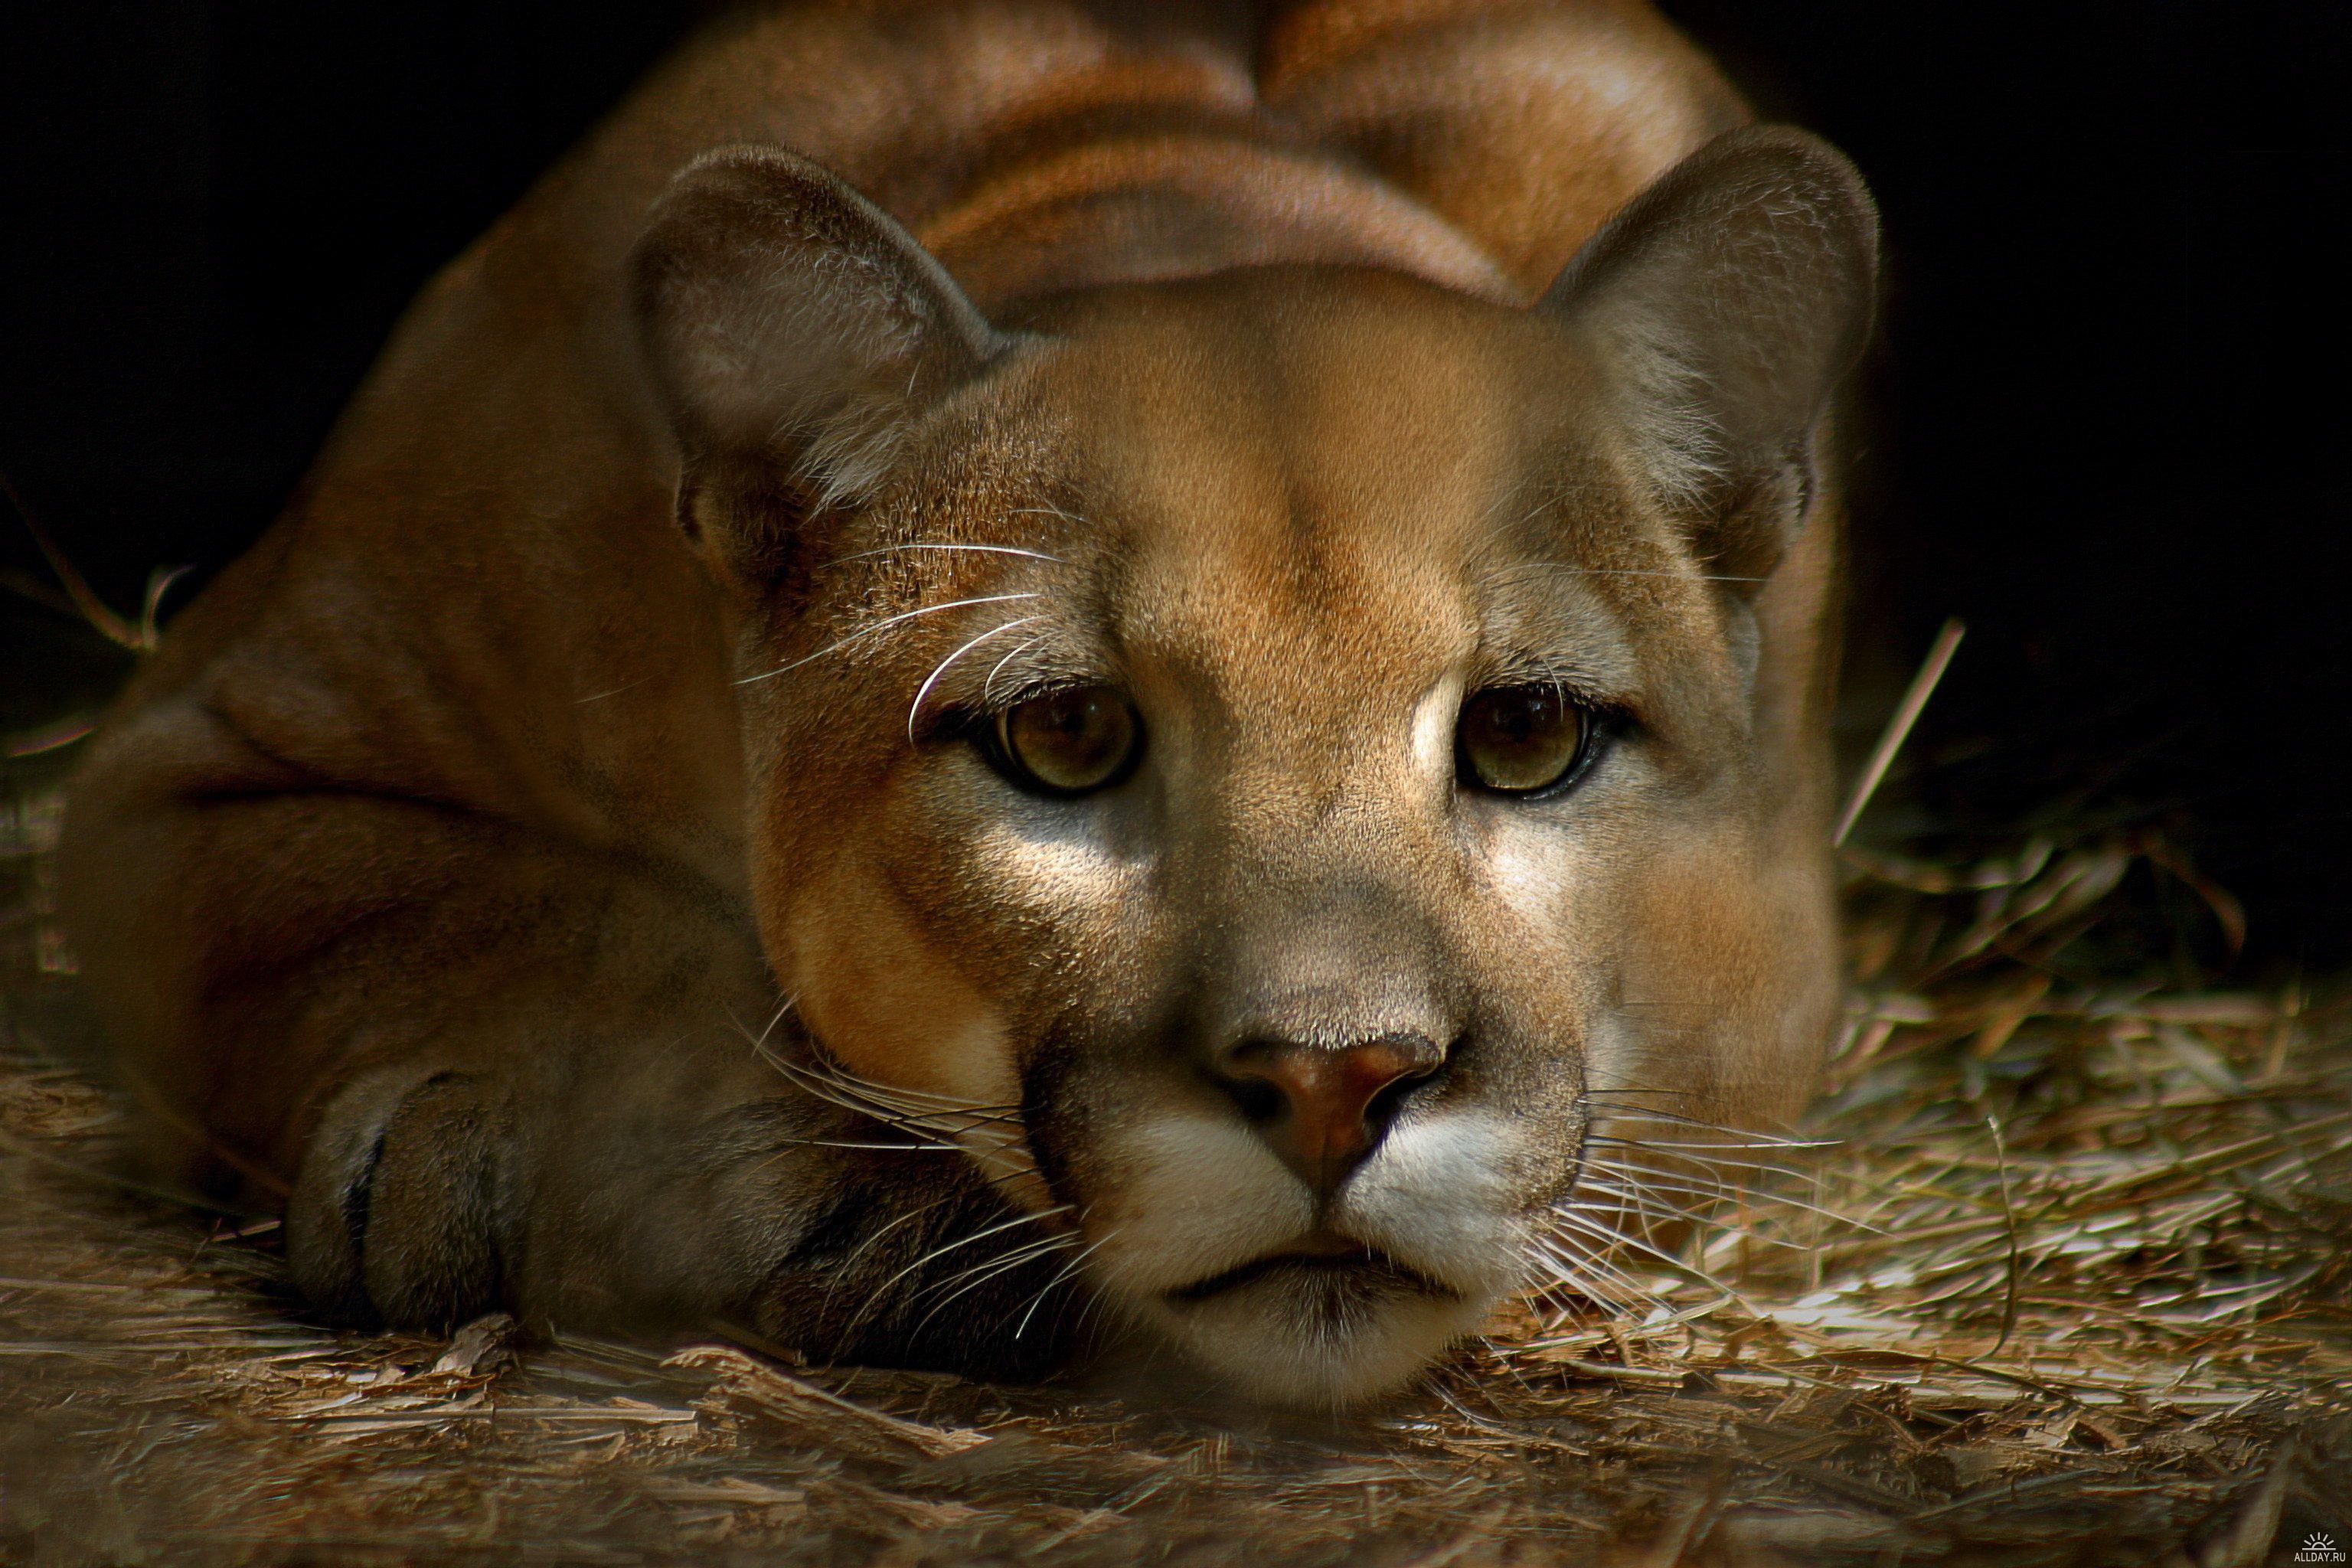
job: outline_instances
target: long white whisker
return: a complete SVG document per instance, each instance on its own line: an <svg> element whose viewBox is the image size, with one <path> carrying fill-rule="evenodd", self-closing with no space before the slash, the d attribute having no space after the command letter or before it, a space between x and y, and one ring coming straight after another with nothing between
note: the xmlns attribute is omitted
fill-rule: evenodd
<svg viewBox="0 0 2352 1568"><path fill-rule="evenodd" d="M1045 634L1039 634L1021 642L996 662L983 683L982 699L983 704L992 699L994 680L1007 664L1043 640Z"/></svg>
<svg viewBox="0 0 2352 1568"><path fill-rule="evenodd" d="M799 993L795 992L782 999L777 1009L754 1042L755 1048L764 1049L774 1032L797 1003Z"/></svg>
<svg viewBox="0 0 2352 1568"><path fill-rule="evenodd" d="M1013 1105L991 1105L960 1097L887 1085L859 1076L828 1061L820 1070L772 1056L776 1065L786 1071L803 1075L856 1093L877 1104L914 1112L945 1115L966 1113L994 1120L1020 1109Z"/></svg>
<svg viewBox="0 0 2352 1568"><path fill-rule="evenodd" d="M952 1201L953 1194L911 1210L878 1227L855 1247L832 1271L833 1275L821 1303L821 1310L829 1310L833 1300L844 1282L849 1278L856 1263L893 1230Z"/></svg>
<svg viewBox="0 0 2352 1568"><path fill-rule="evenodd" d="M1049 503L1042 507L1011 509L1008 515L1030 515L1051 516L1079 526L1091 526L1087 520L1071 513L1057 506Z"/></svg>
<svg viewBox="0 0 2352 1568"><path fill-rule="evenodd" d="M786 1074L856 1093L862 1100L882 1107L937 1114L962 1113L980 1121L1013 1121L1020 1107L1010 1105L992 1105L942 1093L892 1087L853 1074L833 1063L826 1063L823 1071L791 1062L769 1049L768 1042L785 1016L797 1004L798 992L785 998L758 1037L753 1037L739 1020L731 1020L758 1055Z"/></svg>
<svg viewBox="0 0 2352 1568"><path fill-rule="evenodd" d="M1066 1261L1062 1268L1036 1293L1013 1332L1013 1339L1020 1340L1038 1309L1052 1292L1075 1276L1090 1255L1118 1233L1114 1231L1088 1245Z"/></svg>
<svg viewBox="0 0 2352 1568"><path fill-rule="evenodd" d="M1666 1110L1644 1107L1634 1107L1604 1113L1600 1119L1605 1121L1622 1121L1661 1123L1670 1127L1726 1135L1721 1146L1809 1148L1832 1146L1834 1140L1809 1140L1745 1129L1733 1128ZM1580 1097L1588 1101L1595 1097L1592 1090Z"/></svg>
<svg viewBox="0 0 2352 1568"><path fill-rule="evenodd" d="M1805 1173L1791 1167L1770 1163L1734 1159L1700 1152L1702 1145L1657 1143L1645 1141L1588 1137L1585 1142L1588 1150L1595 1145L1617 1149L1642 1151L1665 1149L1679 1151L1669 1157L1681 1163L1703 1163L1709 1166L1741 1170L1801 1181L1807 1179Z"/></svg>
<svg viewBox="0 0 2352 1568"><path fill-rule="evenodd" d="M1639 1221L1642 1233L1646 1236L1653 1225L1688 1225L1703 1236L1736 1236L1753 1242L1794 1250L1804 1250L1799 1242L1759 1233L1748 1226L1733 1224L1713 1216L1700 1215L1668 1202L1605 1182L1587 1183L1593 1190L1616 1200L1623 1213ZM1628 1245L1640 1245L1634 1237L1620 1232Z"/></svg>
<svg viewBox="0 0 2352 1568"><path fill-rule="evenodd" d="M854 1086L811 1070L771 1052L761 1052L762 1058L782 1076L809 1094L830 1104L903 1130L937 1132L945 1130L926 1125L921 1117L904 1111L862 1093Z"/></svg>
<svg viewBox="0 0 2352 1568"><path fill-rule="evenodd" d="M1699 1142L1643 1138L1624 1138L1611 1134L1604 1135L1601 1141L1626 1146L1686 1151L1789 1149L1801 1150L1834 1148L1840 1146L1837 1140L1811 1141L1738 1142L1727 1140ZM1612 1119L1611 1125L1615 1125L1618 1121L1638 1120L1638 1116Z"/></svg>
<svg viewBox="0 0 2352 1568"><path fill-rule="evenodd" d="M1668 1174L1644 1169L1636 1181L1656 1188L1730 1204L1747 1201L1758 1207L1790 1207L1877 1235L1888 1234L1881 1228L1856 1216L1834 1211L1790 1195L1750 1187L1718 1184L1711 1187L1692 1185L1675 1180ZM1595 1161L1598 1169L1619 1179L1635 1179L1633 1173L1622 1166ZM1715 1226L1723 1223L1712 1217L1687 1213L1682 1216Z"/></svg>
<svg viewBox="0 0 2352 1568"><path fill-rule="evenodd" d="M1067 564L1065 558L1030 549L1000 545L946 542L908 542L851 552L832 558L835 563L861 559L909 551L936 551L996 553L1034 559L1059 564Z"/></svg>
<svg viewBox="0 0 2352 1568"><path fill-rule="evenodd" d="M1597 1279L1589 1277L1580 1264L1550 1246L1531 1240L1520 1248L1524 1260L1537 1268L1542 1278L1538 1291L1572 1290L1614 1309L1619 1306L1612 1289Z"/></svg>
<svg viewBox="0 0 2352 1568"><path fill-rule="evenodd" d="M929 1294L946 1285L964 1281L935 1303L908 1331L908 1338L914 1336L953 1300L1039 1258L1077 1246L1076 1237L1056 1235L988 1259L927 1289L922 1294Z"/></svg>
<svg viewBox="0 0 2352 1568"><path fill-rule="evenodd" d="M1535 1232L1525 1237L1526 1245L1551 1263L1562 1279L1589 1293L1598 1293L1597 1287L1604 1283L1643 1296L1649 1293L1626 1272L1609 1262L1605 1257L1586 1250L1566 1237L1553 1233Z"/></svg>
<svg viewBox="0 0 2352 1568"><path fill-rule="evenodd" d="M1034 1223L1071 1212L1072 1205L1061 1205L1045 1210L1024 1212L977 1232L934 1247L898 1271L876 1289L874 1293L877 1299L906 1276L948 1253L1022 1224Z"/></svg>
<svg viewBox="0 0 2352 1568"><path fill-rule="evenodd" d="M1042 617L1032 616L1004 623L971 639L950 654L934 669L919 689L909 710L907 729L909 744L916 743L918 719L921 706L936 684L957 660L982 643L1010 630L1033 623Z"/></svg>
<svg viewBox="0 0 2352 1568"><path fill-rule="evenodd" d="M1551 1212L1554 1221L1572 1226L1612 1246L1628 1247L1652 1258L1671 1270L1699 1280L1712 1289L1729 1293L1731 1289L1696 1265L1676 1258L1646 1242L1601 1225L1589 1215L1567 1207L1557 1207Z"/></svg>
<svg viewBox="0 0 2352 1568"><path fill-rule="evenodd" d="M1647 1165L1636 1165L1598 1157L1587 1152L1583 1173L1623 1181L1644 1194L1672 1193L1717 1203L1736 1201L1754 1191L1749 1186L1708 1176L1687 1177L1680 1172L1669 1172Z"/></svg>
<svg viewBox="0 0 2352 1568"><path fill-rule="evenodd" d="M1045 595L1034 591L973 597L919 607L895 615L875 624L852 632L812 654L756 676L744 678L733 683L740 686L751 684L779 676L819 659L852 643L877 634L905 621L922 616L978 605L1040 598Z"/></svg>
<svg viewBox="0 0 2352 1568"><path fill-rule="evenodd" d="M1626 1298L1664 1305L1662 1299L1601 1257L1588 1253L1566 1254L1553 1241L1566 1238L1530 1237L1524 1251L1527 1257L1548 1267L1555 1286L1601 1302L1617 1312L1627 1310L1631 1303Z"/></svg>
<svg viewBox="0 0 2352 1568"><path fill-rule="evenodd" d="M869 1091L863 1084L814 1071L765 1050L761 1058L798 1087L824 1101L906 1131L958 1137L987 1125L1014 1125L1018 1121L1011 1108L951 1109L941 1110L903 1109Z"/></svg>
<svg viewBox="0 0 2352 1568"><path fill-rule="evenodd" d="M1620 1184L1623 1177L1614 1178L1588 1171L1578 1185L1578 1192L1596 1192L1618 1201L1621 1206L1629 1206L1644 1220L1664 1220L1669 1222L1706 1223L1700 1215L1671 1200L1635 1184Z"/></svg>
<svg viewBox="0 0 2352 1568"><path fill-rule="evenodd" d="M1643 1300L1657 1300L1661 1299L1607 1255L1628 1240L1609 1226L1595 1224L1582 1227L1601 1243L1601 1250L1591 1250L1578 1238L1555 1231L1540 1237L1538 1243L1548 1254L1571 1266L1575 1269L1613 1283L1618 1288Z"/></svg>
<svg viewBox="0 0 2352 1568"><path fill-rule="evenodd" d="M1077 1237L1067 1233L1057 1233L985 1257L918 1289L909 1300L915 1301L945 1290L949 1296L931 1310L936 1312L942 1305L1011 1267L1077 1246Z"/></svg>

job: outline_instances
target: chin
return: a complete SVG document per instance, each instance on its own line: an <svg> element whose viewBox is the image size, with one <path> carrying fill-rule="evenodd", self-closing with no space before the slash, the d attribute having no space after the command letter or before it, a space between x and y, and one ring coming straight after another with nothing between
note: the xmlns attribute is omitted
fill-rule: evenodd
<svg viewBox="0 0 2352 1568"><path fill-rule="evenodd" d="M1231 1394L1258 1405L1334 1413L1391 1393L1436 1359L1453 1341L1475 1330L1494 1304L1491 1293L1470 1297L1381 1258L1352 1259L1277 1258L1260 1261L1141 1303L1140 1326L1178 1352L1189 1366Z"/></svg>

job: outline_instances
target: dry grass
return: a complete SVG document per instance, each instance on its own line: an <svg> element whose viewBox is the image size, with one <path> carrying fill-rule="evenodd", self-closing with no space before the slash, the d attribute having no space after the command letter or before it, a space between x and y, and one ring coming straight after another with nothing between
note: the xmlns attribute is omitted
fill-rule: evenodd
<svg viewBox="0 0 2352 1568"><path fill-rule="evenodd" d="M2352 1058L2343 1003L2295 990L2216 993L2168 945L2184 893L2225 928L2234 912L2152 838L2021 845L1986 861L1909 861L1851 851L1854 1005L1812 1150L1773 1152L1794 1170L1680 1266L1637 1282L1656 1298L1637 1310L1526 1309L1391 1408L1340 1429L1241 1427L1194 1413L1132 1409L1068 1388L1003 1389L926 1375L780 1367L722 1346L665 1358L633 1346L569 1342L517 1353L493 1322L443 1342L333 1334L304 1325L285 1296L269 1226L196 1215L105 1180L113 1107L69 1068L79 1025L41 887L55 795L22 786L0 816L7 1037L0 1056L0 1561L79 1563L453 1561L1405 1564L2046 1563L2242 1568L2281 1561L2313 1530L2352 1543Z"/></svg>

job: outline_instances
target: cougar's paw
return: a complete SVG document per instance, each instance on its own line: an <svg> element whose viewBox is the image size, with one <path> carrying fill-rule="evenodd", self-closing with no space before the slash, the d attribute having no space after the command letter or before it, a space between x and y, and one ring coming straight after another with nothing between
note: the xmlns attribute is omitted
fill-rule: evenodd
<svg viewBox="0 0 2352 1568"><path fill-rule="evenodd" d="M509 1146L509 1105L503 1093L487 1079L458 1072L410 1070L368 1074L338 1094L322 1121L297 1179L285 1218L289 1251L296 1283L319 1310L344 1322L445 1330L502 1305L503 1153Z"/></svg>

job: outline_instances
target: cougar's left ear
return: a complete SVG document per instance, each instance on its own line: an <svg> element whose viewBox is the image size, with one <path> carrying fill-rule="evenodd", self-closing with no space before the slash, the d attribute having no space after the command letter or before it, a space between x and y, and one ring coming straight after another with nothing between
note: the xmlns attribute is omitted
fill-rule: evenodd
<svg viewBox="0 0 2352 1568"><path fill-rule="evenodd" d="M1663 502L1691 521L1700 550L1727 575L1759 578L1769 574L1801 525L1811 490L1814 436L1838 383L1858 356L1867 337L1876 282L1876 210L1853 164L1818 138L1786 127L1750 127L1726 133L1675 166L1624 207L1571 259L1540 302L1570 325L1599 358L1647 475Z"/></svg>
<svg viewBox="0 0 2352 1568"><path fill-rule="evenodd" d="M642 348L684 454L679 521L735 570L754 576L777 570L807 515L866 490L887 470L908 425L943 393L977 372L1007 342L979 313L943 268L895 219L826 168L778 147L734 147L710 152L683 170L659 202L633 258L635 302Z"/></svg>

